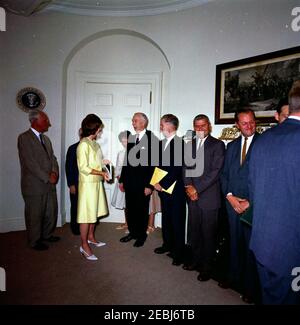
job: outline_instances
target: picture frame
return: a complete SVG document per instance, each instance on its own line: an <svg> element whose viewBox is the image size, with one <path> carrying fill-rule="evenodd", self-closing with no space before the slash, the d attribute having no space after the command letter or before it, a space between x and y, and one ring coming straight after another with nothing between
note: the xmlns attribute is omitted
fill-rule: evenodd
<svg viewBox="0 0 300 325"><path fill-rule="evenodd" d="M234 124L234 112L241 108L250 108L254 110L258 123L275 123L274 116L277 104L281 98L286 97L294 81L300 80L300 46L295 47L239 60L217 65L216 70L215 116L215 124Z"/></svg>
<svg viewBox="0 0 300 325"><path fill-rule="evenodd" d="M44 95L39 89L32 87L27 87L20 90L17 95L16 101L19 108L25 112L29 112L31 110L35 110L35 109L39 110L43 110L46 105L46 99Z"/></svg>

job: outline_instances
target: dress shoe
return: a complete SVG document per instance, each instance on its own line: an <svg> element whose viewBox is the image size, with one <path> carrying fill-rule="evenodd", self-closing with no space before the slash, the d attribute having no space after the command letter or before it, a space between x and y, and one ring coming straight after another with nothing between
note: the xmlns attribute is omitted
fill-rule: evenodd
<svg viewBox="0 0 300 325"><path fill-rule="evenodd" d="M141 240L136 240L136 241L133 246L135 247L139 247L143 246L145 241Z"/></svg>
<svg viewBox="0 0 300 325"><path fill-rule="evenodd" d="M167 252L169 252L169 250L162 246L154 249L154 253L159 254L163 254Z"/></svg>
<svg viewBox="0 0 300 325"><path fill-rule="evenodd" d="M93 245L97 247L105 246L107 244L105 243L100 241L94 242L93 242L89 240L88 239L88 243Z"/></svg>
<svg viewBox="0 0 300 325"><path fill-rule="evenodd" d="M181 265L182 263L182 261L174 259L173 260L172 265L177 266Z"/></svg>
<svg viewBox="0 0 300 325"><path fill-rule="evenodd" d="M81 245L80 247L80 253L88 260L90 260L94 261L99 259L94 255L95 254L90 255L84 250L83 249Z"/></svg>
<svg viewBox="0 0 300 325"><path fill-rule="evenodd" d="M49 238L45 239L44 240L48 242L53 242L51 243L56 242L60 240L60 237L56 236L50 236Z"/></svg>
<svg viewBox="0 0 300 325"><path fill-rule="evenodd" d="M202 272L198 275L197 280L198 280L202 282L207 281L211 279L211 277L210 273L206 272Z"/></svg>
<svg viewBox="0 0 300 325"><path fill-rule="evenodd" d="M132 234L128 234L128 235L121 238L120 241L121 242L125 243L131 241L129 240L135 239L130 235Z"/></svg>
<svg viewBox="0 0 300 325"><path fill-rule="evenodd" d="M194 265L183 265L183 269L188 271L192 271L197 270L197 267Z"/></svg>
<svg viewBox="0 0 300 325"><path fill-rule="evenodd" d="M240 298L246 303L249 304L253 304L254 302L252 298L246 295L244 295Z"/></svg>
<svg viewBox="0 0 300 325"><path fill-rule="evenodd" d="M48 249L48 246L45 244L41 242L37 242L32 248L38 251L43 251Z"/></svg>
<svg viewBox="0 0 300 325"><path fill-rule="evenodd" d="M218 281L218 286L223 289L228 289L230 286L228 282L224 281L220 281L219 283Z"/></svg>
<svg viewBox="0 0 300 325"><path fill-rule="evenodd" d="M165 255L171 258L173 258L173 254L170 252Z"/></svg>

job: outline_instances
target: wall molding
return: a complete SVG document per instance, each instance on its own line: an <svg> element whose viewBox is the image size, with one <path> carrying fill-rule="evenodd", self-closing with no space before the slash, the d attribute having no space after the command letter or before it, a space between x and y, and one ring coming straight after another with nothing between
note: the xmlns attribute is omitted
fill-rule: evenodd
<svg viewBox="0 0 300 325"><path fill-rule="evenodd" d="M25 219L23 215L22 217L6 218L0 218L0 233L5 233L13 231L22 231L26 230L25 223ZM63 217L62 215L58 215L57 227L62 227L62 221L60 220L66 220L61 218Z"/></svg>

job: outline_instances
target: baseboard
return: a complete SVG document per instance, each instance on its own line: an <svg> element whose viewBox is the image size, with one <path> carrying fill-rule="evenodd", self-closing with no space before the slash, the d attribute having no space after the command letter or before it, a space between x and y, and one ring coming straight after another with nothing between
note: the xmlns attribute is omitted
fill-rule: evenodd
<svg viewBox="0 0 300 325"><path fill-rule="evenodd" d="M12 231L18 231L25 230L25 222L24 217L22 218L17 218L1 219L0 217L0 233L4 233Z"/></svg>
<svg viewBox="0 0 300 325"><path fill-rule="evenodd" d="M0 218L0 233L4 233L14 231L21 231L26 229L24 217L18 217L14 218L9 218L4 219ZM64 214L58 216L57 227L61 227L62 225L62 220L65 220L65 216Z"/></svg>

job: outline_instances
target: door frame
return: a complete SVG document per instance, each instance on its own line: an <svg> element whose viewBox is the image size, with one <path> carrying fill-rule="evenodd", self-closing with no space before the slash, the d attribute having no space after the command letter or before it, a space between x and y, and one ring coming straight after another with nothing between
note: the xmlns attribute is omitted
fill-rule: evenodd
<svg viewBox="0 0 300 325"><path fill-rule="evenodd" d="M87 83L102 83L106 84L110 83L115 84L150 84L152 93L150 107L151 114L149 118L149 125L152 131L158 135L159 131L160 120L162 109L162 94L163 72L144 73L117 73L95 72L91 72L75 71L73 74L68 76L67 86L66 107L66 122L65 145L65 152L67 152L68 146L78 141L78 133L81 123L81 119L79 112L83 112L84 101L84 91ZM65 194L66 201L65 199L66 222L70 222L69 210L70 212L69 191L65 181L64 195Z"/></svg>

